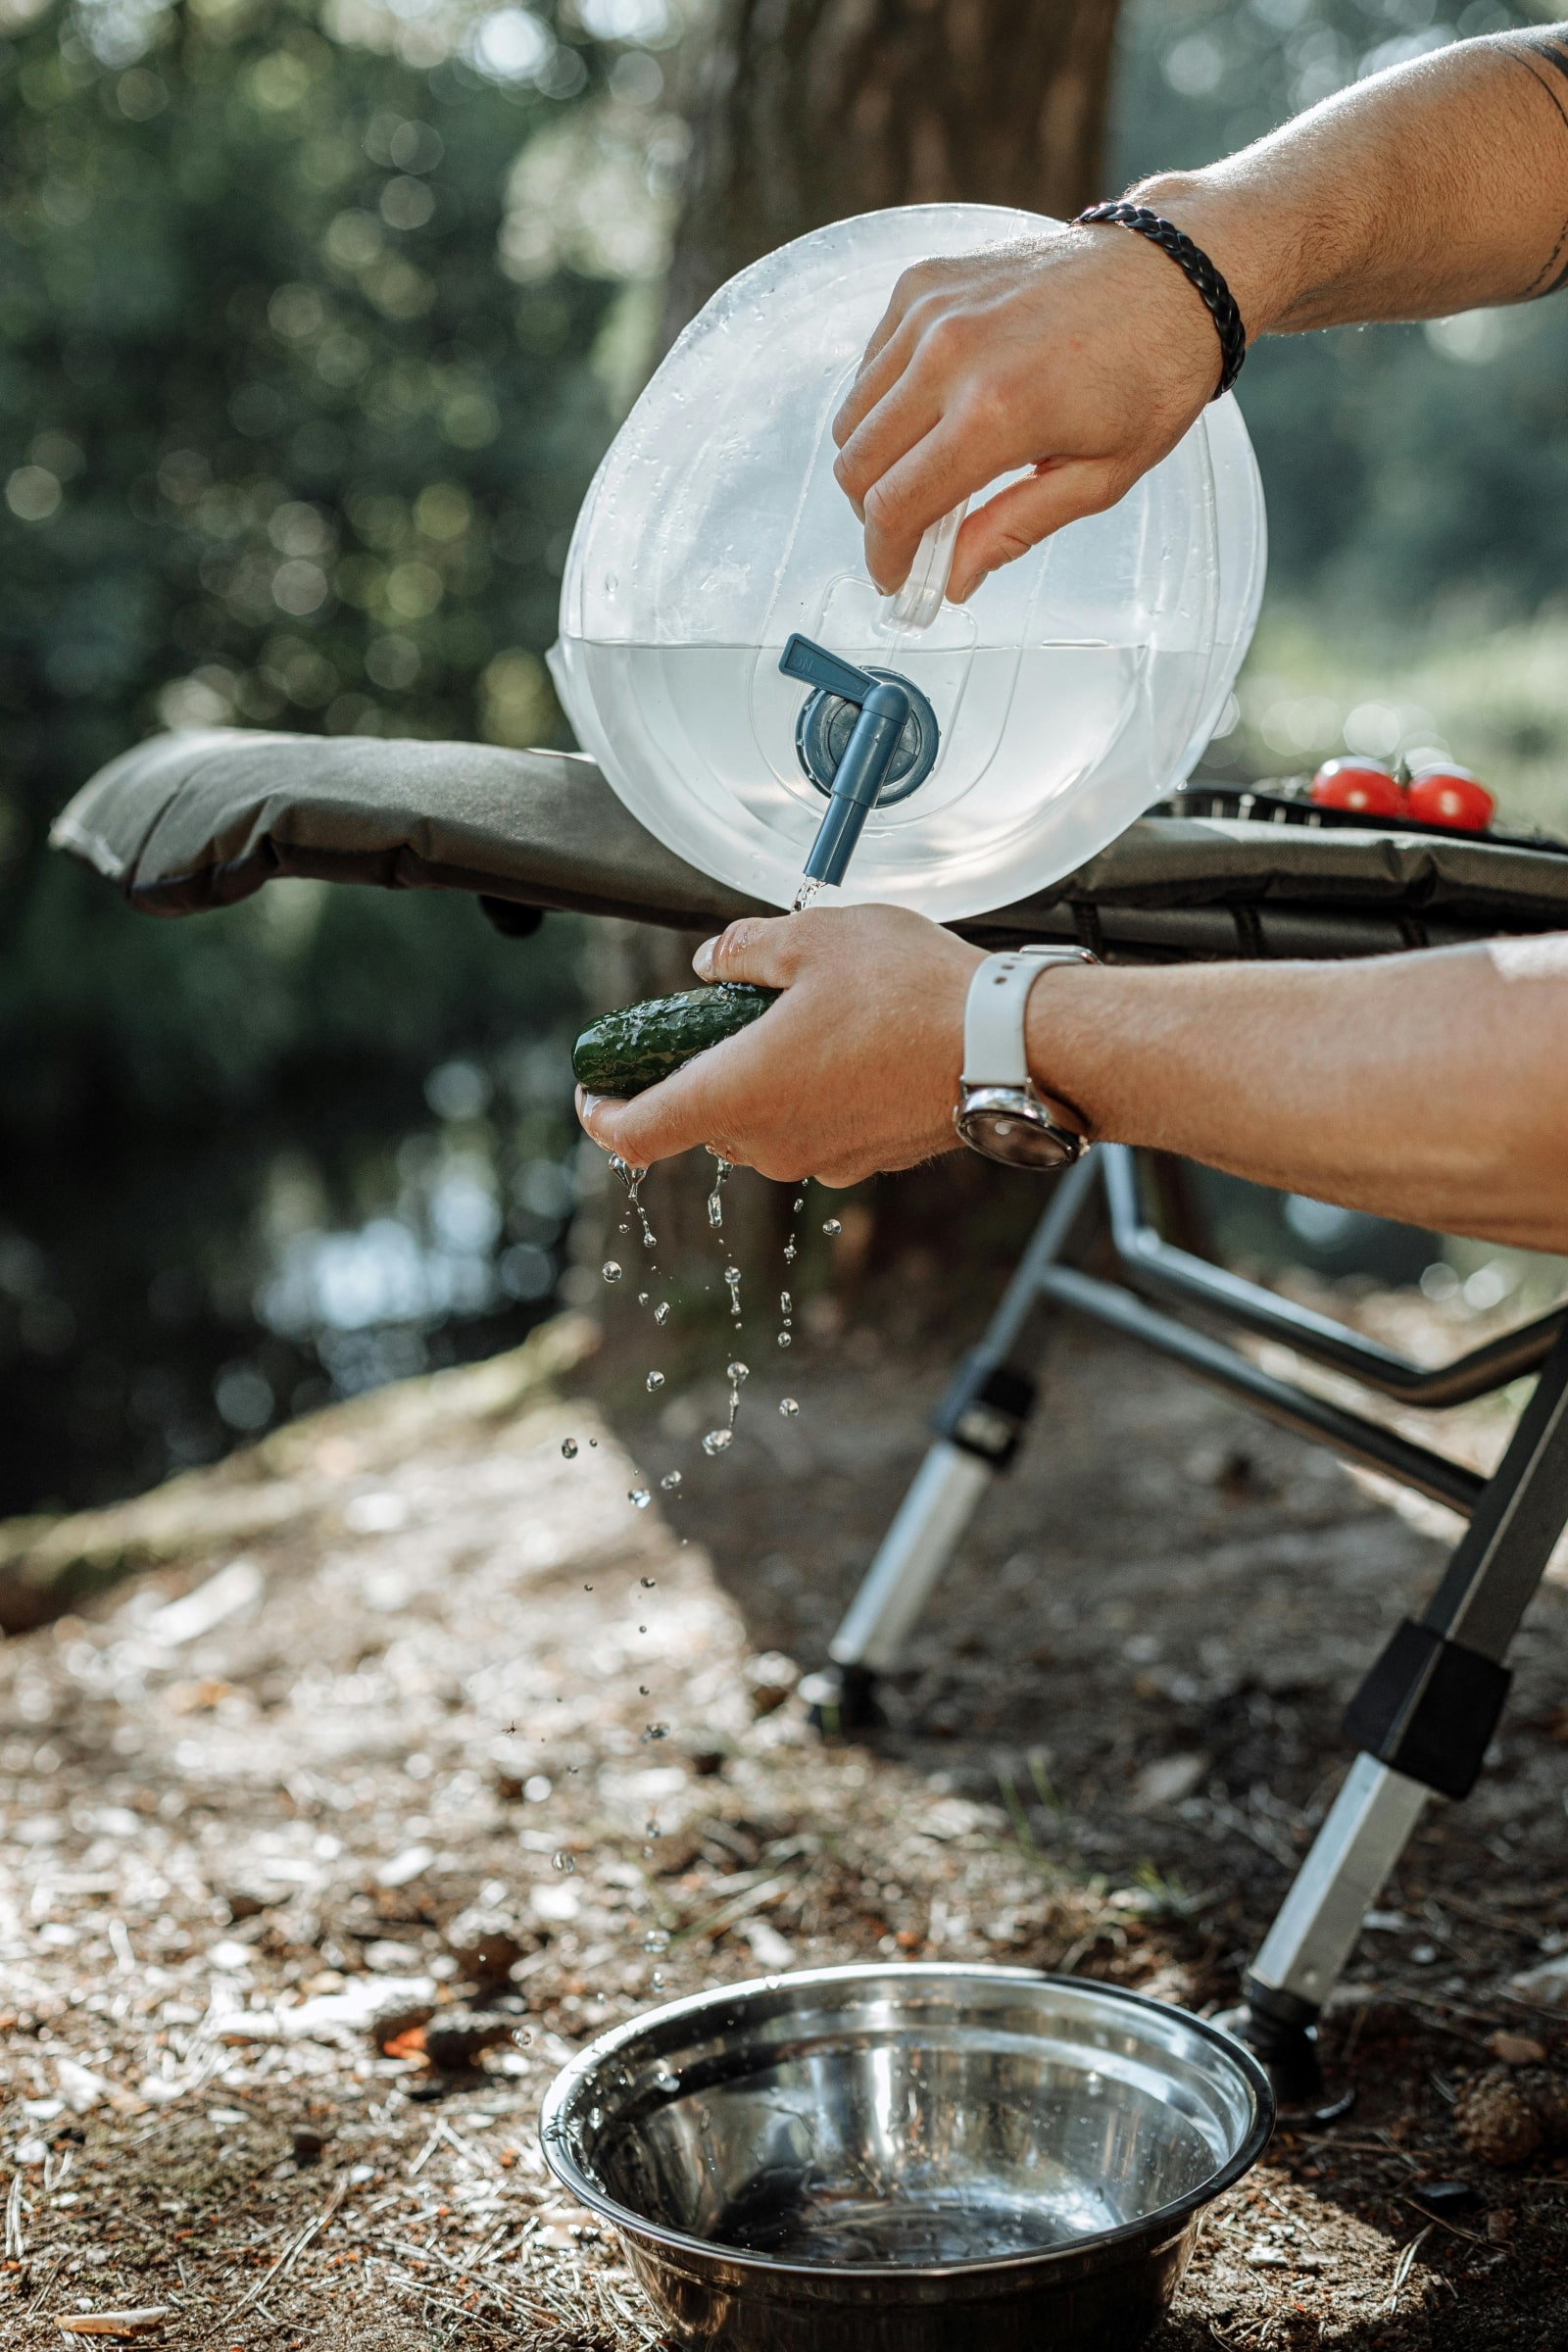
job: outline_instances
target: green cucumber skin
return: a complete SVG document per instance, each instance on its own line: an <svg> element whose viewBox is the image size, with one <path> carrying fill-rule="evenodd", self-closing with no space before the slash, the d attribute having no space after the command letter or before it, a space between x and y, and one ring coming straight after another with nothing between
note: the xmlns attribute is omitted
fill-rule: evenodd
<svg viewBox="0 0 1568 2352"><path fill-rule="evenodd" d="M575 1078L589 1093L616 1099L629 1098L659 1083L697 1054L754 1022L763 1013L779 992L738 983L720 983L627 1006L601 1017L578 1037L572 1054Z"/></svg>

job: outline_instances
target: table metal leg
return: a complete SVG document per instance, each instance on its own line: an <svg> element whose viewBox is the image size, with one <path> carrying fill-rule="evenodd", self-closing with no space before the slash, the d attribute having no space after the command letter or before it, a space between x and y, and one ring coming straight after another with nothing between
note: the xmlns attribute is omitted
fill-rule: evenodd
<svg viewBox="0 0 1568 2352"><path fill-rule="evenodd" d="M891 1670L993 1479L1007 1467L1018 1449L1037 1392L1030 1363L1039 1347L1034 1325L1041 1304L1040 1276L1070 1243L1097 1180L1096 1154L1090 1152L1062 1177L978 1348L967 1356L932 1419L937 1441L925 1458L830 1644L831 1669L807 1678L802 1689L819 1728L847 1733L877 1722L876 1677Z"/></svg>
<svg viewBox="0 0 1568 2352"><path fill-rule="evenodd" d="M1318 2013L1350 1956L1366 1910L1397 1862L1433 1792L1459 1800L1472 1788L1501 1712L1510 1679L1503 1660L1568 1517L1568 1338L1555 1343L1499 1467L1491 1479L1422 1618L1398 1626L1349 1705L1346 1724L1362 1748L1258 1952L1248 1980L1249 2036L1270 2066L1284 2103L1326 2113L1315 2042Z"/></svg>

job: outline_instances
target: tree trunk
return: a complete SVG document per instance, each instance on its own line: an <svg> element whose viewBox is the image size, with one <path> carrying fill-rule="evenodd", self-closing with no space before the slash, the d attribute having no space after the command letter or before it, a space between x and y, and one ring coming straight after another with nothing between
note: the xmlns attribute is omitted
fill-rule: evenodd
<svg viewBox="0 0 1568 2352"><path fill-rule="evenodd" d="M906 204L966 199L1067 217L1098 197L1118 0L721 0L722 18L695 65L696 99L689 109L694 140L684 210L667 283L662 349L731 274L787 241L854 213ZM694 937L620 924L601 965L618 1003L690 986ZM694 1156L658 1172L650 1187L662 1246L676 1264L712 1251L702 1203L710 1184L710 1163ZM736 1247L761 1243L786 1204L782 1191L753 1183L732 1189ZM916 1200L905 1199L893 1223L906 1241L927 1223ZM952 1210L952 1182L931 1187L930 1216L940 1227Z"/></svg>
<svg viewBox="0 0 1568 2352"><path fill-rule="evenodd" d="M906 204L976 200L1066 217L1107 192L1099 184L1118 0L726 0L726 13L704 60L703 92L693 113L694 152L665 303L668 340L733 272L789 240L855 213Z"/></svg>

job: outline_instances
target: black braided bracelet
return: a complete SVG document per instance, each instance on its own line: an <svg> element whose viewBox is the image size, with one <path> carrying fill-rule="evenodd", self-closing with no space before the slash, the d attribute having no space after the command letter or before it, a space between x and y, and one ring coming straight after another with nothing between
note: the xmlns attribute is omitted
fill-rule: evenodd
<svg viewBox="0 0 1568 2352"><path fill-rule="evenodd" d="M1229 391L1240 373L1247 352L1246 332L1240 313L1226 281L1210 260L1187 234L1148 207L1115 200L1091 207L1078 215L1073 225L1104 223L1121 225L1143 235L1164 252L1184 272L1210 313L1221 343L1222 367L1215 399Z"/></svg>

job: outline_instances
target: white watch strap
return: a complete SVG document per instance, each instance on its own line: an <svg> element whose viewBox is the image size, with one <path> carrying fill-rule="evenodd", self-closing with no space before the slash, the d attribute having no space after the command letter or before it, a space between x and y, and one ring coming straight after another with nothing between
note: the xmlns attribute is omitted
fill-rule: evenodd
<svg viewBox="0 0 1568 2352"><path fill-rule="evenodd" d="M962 1079L963 1087L1022 1087L1030 1080L1026 1042L1026 1012L1029 994L1042 971L1054 964L1094 961L1085 951L1065 948L1028 947L988 956L973 973L966 997Z"/></svg>

